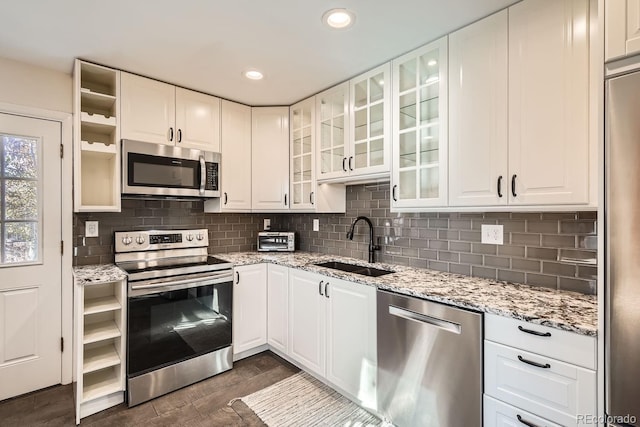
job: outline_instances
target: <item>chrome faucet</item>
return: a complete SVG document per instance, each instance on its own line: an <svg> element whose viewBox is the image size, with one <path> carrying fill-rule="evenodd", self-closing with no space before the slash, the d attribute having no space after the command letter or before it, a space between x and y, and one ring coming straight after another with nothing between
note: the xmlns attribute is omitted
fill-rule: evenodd
<svg viewBox="0 0 640 427"><path fill-rule="evenodd" d="M373 225L371 221L368 217L364 216L358 216L355 220L351 225L350 229L347 233L347 239L353 240L354 233L354 229L356 224L359 220L364 220L369 226L369 262L371 263L375 262L374 259L374 251L380 250L380 246L374 244Z"/></svg>

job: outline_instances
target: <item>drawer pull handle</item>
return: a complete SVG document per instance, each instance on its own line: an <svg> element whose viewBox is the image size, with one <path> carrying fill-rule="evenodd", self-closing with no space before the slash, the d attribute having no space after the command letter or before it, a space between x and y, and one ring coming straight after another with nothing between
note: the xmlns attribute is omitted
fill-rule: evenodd
<svg viewBox="0 0 640 427"><path fill-rule="evenodd" d="M518 360L524 363L540 368L547 369L551 367L550 364L546 363L547 364L542 364L532 361L525 359L522 356L518 355Z"/></svg>
<svg viewBox="0 0 640 427"><path fill-rule="evenodd" d="M519 422L529 427L540 427L537 425L532 423L525 420L518 414L517 413L517 418Z"/></svg>
<svg viewBox="0 0 640 427"><path fill-rule="evenodd" d="M324 282L325 281L320 281L319 283L318 290L320 295L323 296L324 296L323 292L322 291L322 286Z"/></svg>
<svg viewBox="0 0 640 427"><path fill-rule="evenodd" d="M522 326L518 326L518 329L523 332L542 337L551 337L551 333L549 332L541 332L524 328Z"/></svg>

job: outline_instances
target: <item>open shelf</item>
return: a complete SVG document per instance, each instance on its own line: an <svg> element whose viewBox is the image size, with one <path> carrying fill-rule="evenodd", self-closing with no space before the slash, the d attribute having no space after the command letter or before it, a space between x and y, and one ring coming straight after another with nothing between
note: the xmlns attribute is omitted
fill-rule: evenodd
<svg viewBox="0 0 640 427"><path fill-rule="evenodd" d="M85 91L97 94L108 95L115 97L116 93L117 79L117 71L97 65L84 62L82 62L80 69L81 76L80 81L80 88Z"/></svg>
<svg viewBox="0 0 640 427"><path fill-rule="evenodd" d="M90 373L84 376L83 381L83 392L82 401L84 402L122 390L121 381L115 367L111 367Z"/></svg>
<svg viewBox="0 0 640 427"><path fill-rule="evenodd" d="M121 309L121 305L115 296L106 296L85 301L84 311L84 315L93 314L116 310Z"/></svg>
<svg viewBox="0 0 640 427"><path fill-rule="evenodd" d="M91 142L83 140L81 143L81 151L84 152L107 153L116 155L117 151L117 148L115 144L106 144L99 142Z"/></svg>
<svg viewBox="0 0 640 427"><path fill-rule="evenodd" d="M94 113L90 113L83 111L81 113L81 121L83 125L92 125L109 128L114 128L116 125L116 116L107 116L102 114Z"/></svg>
<svg viewBox="0 0 640 427"><path fill-rule="evenodd" d="M114 345L111 342L106 345L94 348L89 350L85 350L83 364L83 374L91 373L99 370L118 365L121 363L120 357Z"/></svg>
<svg viewBox="0 0 640 427"><path fill-rule="evenodd" d="M118 337L122 334L121 333L116 324L112 319L107 321L99 322L85 325L83 340L83 344L88 344Z"/></svg>

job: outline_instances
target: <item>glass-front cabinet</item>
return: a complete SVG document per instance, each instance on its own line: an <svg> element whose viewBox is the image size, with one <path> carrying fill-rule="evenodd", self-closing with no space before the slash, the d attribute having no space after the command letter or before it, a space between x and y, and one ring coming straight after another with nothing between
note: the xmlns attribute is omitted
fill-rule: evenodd
<svg viewBox="0 0 640 427"><path fill-rule="evenodd" d="M447 206L447 178L448 174L447 131L447 36L400 57L393 61L393 153L392 176L392 208L403 208L441 206Z"/></svg>
<svg viewBox="0 0 640 427"><path fill-rule="evenodd" d="M351 175L367 175L388 173L390 169L390 118L390 89L391 63L387 63L349 81L350 83L350 109L351 121L350 132L351 149L345 165Z"/></svg>
<svg viewBox="0 0 640 427"><path fill-rule="evenodd" d="M347 163L348 159L347 154L349 150L348 144L349 114L349 83L345 82L316 95L317 126L319 143L317 161L317 180L340 178L348 175Z"/></svg>
<svg viewBox="0 0 640 427"><path fill-rule="evenodd" d="M311 97L294 105L290 108L290 121L291 127L290 131L291 145L290 153L291 153L290 177L291 189L291 209L313 209L314 201L315 176L313 172L314 162L314 156L313 151L315 144L314 138L315 102L315 97Z"/></svg>

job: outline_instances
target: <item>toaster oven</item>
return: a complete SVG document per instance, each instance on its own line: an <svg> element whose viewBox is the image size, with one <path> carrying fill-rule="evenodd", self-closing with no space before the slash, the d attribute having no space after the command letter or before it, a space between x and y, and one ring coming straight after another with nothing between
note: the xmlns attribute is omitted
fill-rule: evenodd
<svg viewBox="0 0 640 427"><path fill-rule="evenodd" d="M257 240L257 250L267 252L271 251L280 252L293 252L295 249L295 232L259 232Z"/></svg>

